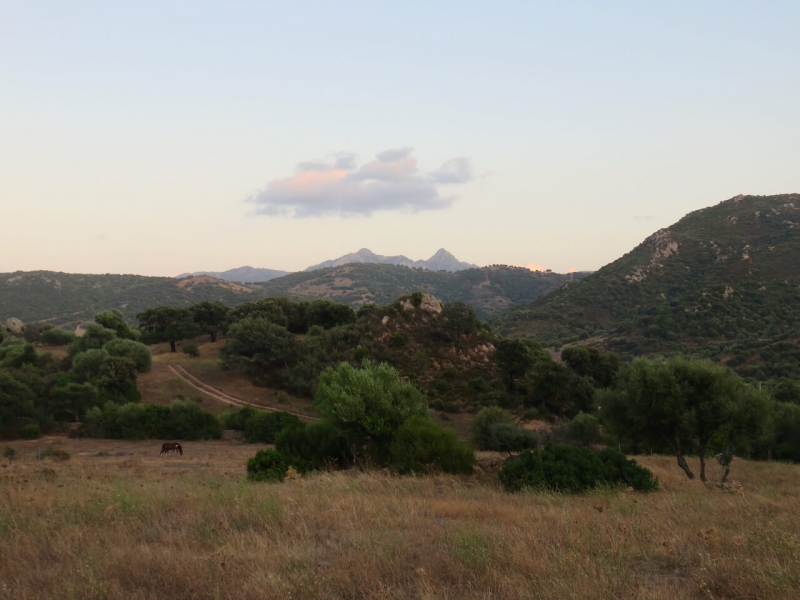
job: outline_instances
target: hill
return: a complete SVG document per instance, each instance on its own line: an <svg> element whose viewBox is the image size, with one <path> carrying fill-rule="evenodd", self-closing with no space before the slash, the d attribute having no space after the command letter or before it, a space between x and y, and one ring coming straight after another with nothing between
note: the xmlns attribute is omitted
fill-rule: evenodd
<svg viewBox="0 0 800 600"><path fill-rule="evenodd" d="M205 275L216 278L239 283L256 282L261 282L266 281L289 274L289 272L280 270L261 268L256 268L248 266L245 266L220 272L202 271L190 273L184 273L175 277L180 278Z"/></svg>
<svg viewBox="0 0 800 600"><path fill-rule="evenodd" d="M366 263L389 264L437 271L441 270L454 272L478 267L477 265L459 261L453 255L443 248L437 251L430 259L415 261L402 255L396 256L387 256L377 255L365 247L357 252L352 253L308 267L305 271L312 271L330 267L341 266L354 263Z"/></svg>
<svg viewBox="0 0 800 600"><path fill-rule="evenodd" d="M12 316L27 322L46 320L57 326L69 327L91 319L97 312L114 308L120 310L127 319L133 321L137 313L147 308L160 305L184 306L205 300L219 300L230 305L252 298L253 292L250 288L207 276L185 278L180 280L167 277L150 277L135 275L98 275L72 274L47 271L0 273L0 322Z"/></svg>
<svg viewBox="0 0 800 600"><path fill-rule="evenodd" d="M355 306L368 303L387 304L399 297L417 291L427 291L446 302L465 301L483 318L521 303L529 302L571 281L586 277L585 273L562 274L531 271L525 268L500 265L463 270L456 272L434 271L387 264L359 263L291 274L254 287L266 296L285 296L297 300L324 298Z"/></svg>
<svg viewBox="0 0 800 600"><path fill-rule="evenodd" d="M712 207L692 212L670 227L654 233L633 250L580 282L571 282L559 290L528 305L518 307L494 318L491 322L501 335L535 338L551 346L585 339L629 355L686 352L717 359L749 376L758 379L800 376L800 199L799 193L773 196L738 196Z"/></svg>

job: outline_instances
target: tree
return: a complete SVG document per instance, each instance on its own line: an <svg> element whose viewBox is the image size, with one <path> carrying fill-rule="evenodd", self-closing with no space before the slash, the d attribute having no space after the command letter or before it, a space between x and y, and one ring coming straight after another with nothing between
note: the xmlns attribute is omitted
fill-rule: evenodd
<svg viewBox="0 0 800 600"><path fill-rule="evenodd" d="M289 321L278 299L272 298L269 298L256 301L243 303L230 309L227 316L227 323L230 325L241 321L248 318L257 318L264 319L274 324L285 327L288 325Z"/></svg>
<svg viewBox="0 0 800 600"><path fill-rule="evenodd" d="M521 340L515 339L502 340L495 344L496 350L494 357L498 364L505 374L507 386L510 392L515 389L515 384L517 379L523 377L535 365L535 357L529 346Z"/></svg>
<svg viewBox="0 0 800 600"><path fill-rule="evenodd" d="M591 377L599 388L611 386L620 366L619 356L614 353L604 353L593 347L582 345L562 349L561 358L573 372L582 377Z"/></svg>
<svg viewBox="0 0 800 600"><path fill-rule="evenodd" d="M136 364L128 358L120 356L107 356L100 366L98 374L92 382L97 386L98 390L103 398L121 404L132 402L138 402L141 396L136 385Z"/></svg>
<svg viewBox="0 0 800 600"><path fill-rule="evenodd" d="M779 402L788 402L800 405L800 381L784 379L777 384L773 390L772 394L774 399Z"/></svg>
<svg viewBox="0 0 800 600"><path fill-rule="evenodd" d="M34 403L36 396L32 390L26 385L18 381L8 371L0 370L0 432L7 429L13 424L14 420L20 417L33 417L35 410Z"/></svg>
<svg viewBox="0 0 800 600"><path fill-rule="evenodd" d="M82 352L94 349L100 349L111 340L116 339L117 335L115 331L104 327L95 323L89 323L85 325L85 331L83 335L76 338L74 342L70 343L68 349L69 355L73 357Z"/></svg>
<svg viewBox="0 0 800 600"><path fill-rule="evenodd" d="M602 393L602 409L604 418L619 435L630 440L658 445L666 444L676 457L677 463L691 480L694 476L685 459L685 452L694 445L697 449L700 460L700 479L706 481L705 456L712 438L725 445L746 443L748 438L757 434L764 424L769 408L766 397L750 387L732 371L709 362L695 359L652 360L641 358L621 369L616 388Z"/></svg>
<svg viewBox="0 0 800 600"><path fill-rule="evenodd" d="M461 348L463 336L476 332L480 323L474 312L466 303L459 301L445 304L440 316L443 320L443 327L452 337L457 348Z"/></svg>
<svg viewBox="0 0 800 600"><path fill-rule="evenodd" d="M395 369L385 363L376 364L366 359L358 370L347 362L325 369L320 376L315 402L323 414L336 425L356 438L373 442L379 454L386 452L394 432L410 417L427 417L428 408L422 393L415 385L403 380Z"/></svg>
<svg viewBox="0 0 800 600"><path fill-rule="evenodd" d="M472 442L479 450L488 450L491 443L491 433L492 427L498 424L514 424L511 414L499 407L494 406L484 408L479 411L474 418L471 425Z"/></svg>
<svg viewBox="0 0 800 600"><path fill-rule="evenodd" d="M180 340L195 337L199 332L199 328L195 323L190 309L167 306L156 307L137 314L137 318L140 322L140 328L144 335L144 340L148 343L169 342L171 351L176 353L176 342Z"/></svg>
<svg viewBox="0 0 800 600"><path fill-rule="evenodd" d="M149 371L152 365L152 358L150 349L144 344L128 339L116 339L107 343L103 346L103 350L108 354L112 356L122 356L130 359L135 363L137 371L141 373Z"/></svg>
<svg viewBox="0 0 800 600"><path fill-rule="evenodd" d="M81 420L87 411L98 403L98 391L96 387L88 383L80 384L72 382L62 386L56 386L52 388L49 393L49 406L56 419L67 417L75 421Z"/></svg>
<svg viewBox="0 0 800 600"><path fill-rule="evenodd" d="M124 339L135 340L139 339L139 332L130 327L119 310L113 309L111 310L102 312L95 315L95 322L107 329L115 331L118 337Z"/></svg>
<svg viewBox="0 0 800 600"><path fill-rule="evenodd" d="M581 412L571 420L567 427L567 434L570 439L577 442L582 446L587 447L591 444L599 441L601 436L599 420L593 415Z"/></svg>
<svg viewBox="0 0 800 600"><path fill-rule="evenodd" d="M325 329L331 329L331 328L355 322L356 318L356 313L350 306L327 300L315 300L308 303L306 314L306 318L307 326L319 325Z"/></svg>
<svg viewBox="0 0 800 600"><path fill-rule="evenodd" d="M224 329L229 310L222 302L218 301L213 302L203 301L188 308L192 312L193 319L203 333L209 334L212 343L216 341L218 332Z"/></svg>
<svg viewBox="0 0 800 600"><path fill-rule="evenodd" d="M249 317L231 325L228 331L226 342L220 352L220 359L221 367L225 370L243 368L253 373L263 374L270 369L276 366L288 366L296 360L298 352L298 343L293 334L287 331L285 327L277 325L262 317Z"/></svg>

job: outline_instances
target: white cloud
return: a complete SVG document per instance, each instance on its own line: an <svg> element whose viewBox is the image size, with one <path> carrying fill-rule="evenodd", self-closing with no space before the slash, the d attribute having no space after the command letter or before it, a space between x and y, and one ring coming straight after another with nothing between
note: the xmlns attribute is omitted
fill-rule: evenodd
<svg viewBox="0 0 800 600"><path fill-rule="evenodd" d="M262 190L247 199L257 205L256 214L301 217L337 214L344 216L361 215L368 216L377 211L404 210L414 212L447 208L455 201L454 196L441 196L438 186L448 184L463 184L473 179L470 161L465 158L452 159L433 172L423 173L417 168L417 159L412 156L412 148L389 149L378 154L375 159L356 168L355 154L335 153L333 161L309 161L298 164L298 173L286 178L273 180Z"/></svg>

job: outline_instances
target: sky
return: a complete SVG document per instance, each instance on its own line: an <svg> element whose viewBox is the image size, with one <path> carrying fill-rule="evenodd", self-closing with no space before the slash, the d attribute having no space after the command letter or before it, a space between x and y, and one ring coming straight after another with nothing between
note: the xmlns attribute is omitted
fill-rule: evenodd
<svg viewBox="0 0 800 600"><path fill-rule="evenodd" d="M293 271L366 247L379 254L426 259L443 246L464 262L553 268L557 271L598 269L689 212L740 194L800 193L800 3L794 1L488 2L315 2L93 1L50 2L0 0L0 272L39 270L156 275L251 266Z"/></svg>

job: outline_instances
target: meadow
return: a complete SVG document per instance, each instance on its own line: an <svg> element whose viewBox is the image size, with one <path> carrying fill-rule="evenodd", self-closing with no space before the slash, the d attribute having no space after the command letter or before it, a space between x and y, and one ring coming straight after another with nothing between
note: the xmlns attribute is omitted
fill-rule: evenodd
<svg viewBox="0 0 800 600"><path fill-rule="evenodd" d="M639 599L732 598L784 599L800 596L800 521L796 515L800 491L800 466L735 460L732 475L744 488L734 494L685 479L670 457L637 457L658 476L662 490L650 495L610 489L579 496L503 492L490 469L479 469L472 477L401 477L382 471L322 472L276 484L246 483L245 461L261 446L224 441L184 443L184 455L159 458L160 442L51 439L10 443L18 455L0 468L0 597L20 599L59 598L113 599L188 598L340 598L507 599L540 598L635 598ZM37 458L50 447L71 454L70 459Z"/></svg>

